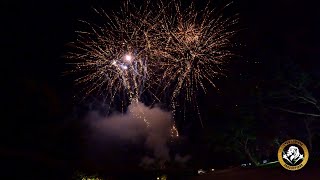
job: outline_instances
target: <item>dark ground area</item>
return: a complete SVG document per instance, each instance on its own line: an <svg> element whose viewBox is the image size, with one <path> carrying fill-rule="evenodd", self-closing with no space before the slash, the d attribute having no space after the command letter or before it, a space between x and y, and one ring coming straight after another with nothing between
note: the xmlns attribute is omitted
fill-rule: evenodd
<svg viewBox="0 0 320 180"><path fill-rule="evenodd" d="M236 167L216 170L203 175L198 175L197 170L185 169L181 170L159 171L143 171L135 169L123 169L119 168L111 173L106 167L105 174L92 172L88 177L94 174L100 174L95 177L101 177L105 180L115 180L138 179L154 180L163 175L167 175L167 180L227 180L244 179L267 180L318 180L320 177L320 161L312 161L314 162L307 163L305 167L297 171L289 171L278 165L271 167L254 167L250 168ZM79 179L79 177L75 178L77 173L71 165L61 161L54 161L44 158L38 158L38 162L31 163L31 162L21 155L20 159L13 160L7 153L8 160L1 162L7 166L2 168L1 179L44 179L48 180L50 179L54 180L59 179ZM19 167L19 172L11 170ZM37 157L41 157L38 154Z"/></svg>
<svg viewBox="0 0 320 180"><path fill-rule="evenodd" d="M206 175L195 177L189 179L196 180L224 180L245 179L267 180L316 180L320 178L319 164L318 166L314 165L315 166L304 167L303 169L294 172L288 171L281 167L273 168L264 168L242 169L237 169L237 168L230 170L226 172L218 173L214 173Z"/></svg>

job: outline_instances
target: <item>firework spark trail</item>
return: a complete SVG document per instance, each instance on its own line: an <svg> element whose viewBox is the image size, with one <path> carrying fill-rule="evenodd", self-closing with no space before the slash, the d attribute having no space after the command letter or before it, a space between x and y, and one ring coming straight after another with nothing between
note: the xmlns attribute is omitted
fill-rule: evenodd
<svg viewBox="0 0 320 180"><path fill-rule="evenodd" d="M137 7L131 1L126 1L120 11L111 13L96 10L104 19L105 23L102 27L85 22L90 28L88 32L80 31L78 39L74 44L76 50L71 53L69 58L75 60L75 69L86 74L76 81L88 85L87 94L93 91L106 90L111 101L121 93L132 102L138 102L147 90L156 101L160 101L160 97L167 93L174 113L178 103L177 98L185 95L185 101L193 102L199 115L199 109L196 99L196 92L200 90L207 91L205 81L214 86L214 77L222 74L222 67L232 54L228 47L232 47L231 40L236 32L231 30L233 25L237 23L237 19L233 17L225 19L214 10L209 9L209 3L202 11L198 11L193 3L185 9L178 0L168 3L161 1L145 1L144 5ZM176 131L175 125L172 131Z"/></svg>

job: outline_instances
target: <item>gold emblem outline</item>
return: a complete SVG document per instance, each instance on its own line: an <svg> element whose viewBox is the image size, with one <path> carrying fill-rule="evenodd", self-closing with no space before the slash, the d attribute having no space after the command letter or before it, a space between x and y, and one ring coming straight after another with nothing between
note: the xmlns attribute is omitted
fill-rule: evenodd
<svg viewBox="0 0 320 180"><path fill-rule="evenodd" d="M293 171L299 170L305 166L309 158L309 153L308 149L305 144L301 141L294 139L290 139L281 144L281 145L278 150L278 160L282 167L283 167L288 170ZM294 144L299 146L303 149L303 153L304 155L303 160L300 164L293 166L287 164L283 159L283 152L284 148L291 144Z"/></svg>

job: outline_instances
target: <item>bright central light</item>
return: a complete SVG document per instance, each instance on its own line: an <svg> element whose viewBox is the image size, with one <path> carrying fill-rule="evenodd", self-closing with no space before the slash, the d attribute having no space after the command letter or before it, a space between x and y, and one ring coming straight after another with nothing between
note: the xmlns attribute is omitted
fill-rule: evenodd
<svg viewBox="0 0 320 180"><path fill-rule="evenodd" d="M126 55L125 58L125 60L131 62L132 60L132 56L130 55Z"/></svg>

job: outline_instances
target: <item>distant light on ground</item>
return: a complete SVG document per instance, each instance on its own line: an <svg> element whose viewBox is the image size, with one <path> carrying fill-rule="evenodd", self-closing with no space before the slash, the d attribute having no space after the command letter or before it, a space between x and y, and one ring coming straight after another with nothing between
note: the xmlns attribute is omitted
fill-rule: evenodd
<svg viewBox="0 0 320 180"><path fill-rule="evenodd" d="M76 172L75 177L77 178L75 179L86 180L104 180L101 178L97 175L90 175L90 176L85 174L81 172Z"/></svg>
<svg viewBox="0 0 320 180"><path fill-rule="evenodd" d="M198 172L199 175L207 173L202 169L199 169Z"/></svg>
<svg viewBox="0 0 320 180"><path fill-rule="evenodd" d="M155 179L160 180L167 180L167 176L165 175L160 176L162 177L158 177Z"/></svg>

